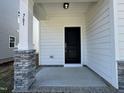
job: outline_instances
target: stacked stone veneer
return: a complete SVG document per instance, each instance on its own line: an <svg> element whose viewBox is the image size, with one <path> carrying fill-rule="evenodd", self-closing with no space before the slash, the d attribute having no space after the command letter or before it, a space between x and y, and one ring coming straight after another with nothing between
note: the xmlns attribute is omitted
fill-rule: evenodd
<svg viewBox="0 0 124 93"><path fill-rule="evenodd" d="M124 62L118 62L118 75L119 87L119 92L117 93L124 93Z"/></svg>
<svg viewBox="0 0 124 93"><path fill-rule="evenodd" d="M36 68L35 63L36 58L35 60L36 55L35 54L35 50L27 50L23 51L15 50L15 52L14 50L15 54L14 58L15 56L14 69L14 91L17 91L28 90L31 86L35 80L35 72Z"/></svg>

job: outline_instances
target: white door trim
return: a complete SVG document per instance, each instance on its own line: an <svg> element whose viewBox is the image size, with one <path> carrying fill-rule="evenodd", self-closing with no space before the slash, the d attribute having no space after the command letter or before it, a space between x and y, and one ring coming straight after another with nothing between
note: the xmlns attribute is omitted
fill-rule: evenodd
<svg viewBox="0 0 124 93"><path fill-rule="evenodd" d="M82 41L82 32L83 34L82 29L82 25L66 25L68 26L64 26L64 67L82 67L83 62L82 55L83 57L82 48L82 44L83 46ZM81 63L79 64L65 64L65 27L80 27L80 39L81 51L80 49L81 53Z"/></svg>
<svg viewBox="0 0 124 93"><path fill-rule="evenodd" d="M82 67L82 64L64 64L64 67Z"/></svg>

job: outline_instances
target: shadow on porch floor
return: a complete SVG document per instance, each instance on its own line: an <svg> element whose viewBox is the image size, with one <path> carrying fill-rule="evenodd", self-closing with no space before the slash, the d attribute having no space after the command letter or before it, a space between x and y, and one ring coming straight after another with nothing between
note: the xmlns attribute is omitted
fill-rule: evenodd
<svg viewBox="0 0 124 93"><path fill-rule="evenodd" d="M48 93L54 93L58 92L65 93L115 93L114 91L109 88L99 76L92 71L90 70L86 67L71 68L57 67L45 67L41 69L40 69L38 73L36 75L36 81L31 88L31 91L36 91L34 92L38 91L37 92L39 91L43 93L47 92Z"/></svg>

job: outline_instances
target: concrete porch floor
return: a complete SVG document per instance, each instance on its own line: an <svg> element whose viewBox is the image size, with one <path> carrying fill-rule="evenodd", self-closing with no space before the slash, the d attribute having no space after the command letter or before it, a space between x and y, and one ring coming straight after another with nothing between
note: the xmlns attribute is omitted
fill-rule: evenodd
<svg viewBox="0 0 124 93"><path fill-rule="evenodd" d="M86 67L67 68L61 67L45 67L41 69L40 69L36 75L36 80L34 84L32 86L30 91L33 91L43 93L59 93L57 92L62 93L116 93L111 89L109 88L99 76L92 71L90 70Z"/></svg>

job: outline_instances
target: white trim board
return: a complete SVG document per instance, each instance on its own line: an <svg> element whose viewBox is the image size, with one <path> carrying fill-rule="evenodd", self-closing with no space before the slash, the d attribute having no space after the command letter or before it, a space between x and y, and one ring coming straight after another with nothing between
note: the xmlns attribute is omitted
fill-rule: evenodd
<svg viewBox="0 0 124 93"><path fill-rule="evenodd" d="M82 41L83 35L83 26L81 25L65 25L63 28L64 33L63 31L64 35L64 39L63 37L64 41L64 47L65 45L65 27L80 27L80 43L81 47L80 45L81 49L80 52L81 50L81 55L80 53L81 57L81 63L79 64L65 64L65 47L64 50L64 67L82 67L82 64L84 64L83 60L84 62L83 58L83 54L84 55L82 51L83 49L83 45L84 41Z"/></svg>
<svg viewBox="0 0 124 93"><path fill-rule="evenodd" d="M82 67L82 64L64 64L64 67Z"/></svg>

